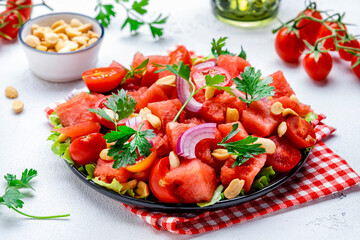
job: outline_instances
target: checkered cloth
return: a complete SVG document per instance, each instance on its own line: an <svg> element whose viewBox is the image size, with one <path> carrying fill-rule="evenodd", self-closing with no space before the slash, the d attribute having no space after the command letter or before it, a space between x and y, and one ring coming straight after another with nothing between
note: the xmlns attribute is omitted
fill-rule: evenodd
<svg viewBox="0 0 360 240"><path fill-rule="evenodd" d="M335 128L322 123L325 115L319 115L318 119L312 122L315 128L317 143L300 171L288 181L276 189L258 199L230 208L214 211L195 214L183 214L179 215L154 212L144 210L124 204L126 208L158 230L166 230L173 233L190 235L197 234L220 229L282 209L313 200L348 188L358 183L360 178L348 164L345 160L330 150L321 140L335 131ZM65 101L58 101L60 102L49 105L45 110L47 118L53 112L55 107ZM70 97L78 93L79 90L74 90L70 95Z"/></svg>

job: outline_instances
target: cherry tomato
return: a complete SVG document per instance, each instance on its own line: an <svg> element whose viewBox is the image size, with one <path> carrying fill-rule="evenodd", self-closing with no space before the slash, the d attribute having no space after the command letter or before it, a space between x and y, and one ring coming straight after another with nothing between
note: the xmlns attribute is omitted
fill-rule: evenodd
<svg viewBox="0 0 360 240"><path fill-rule="evenodd" d="M295 146L300 149L311 147L315 145L316 141L316 137L315 132L311 124L304 119L294 115L292 115L287 118L286 122L287 126L287 130L285 134L285 137Z"/></svg>
<svg viewBox="0 0 360 240"><path fill-rule="evenodd" d="M353 39L343 43L338 43L342 46L354 48L360 48L360 44L358 40L357 39ZM340 58L341 58L346 61L351 61L353 57L353 55L343 49L339 49L339 54Z"/></svg>
<svg viewBox="0 0 360 240"><path fill-rule="evenodd" d="M276 151L272 154L268 154L267 156L266 165L271 165L276 172L280 172L280 173L289 171L297 165L301 159L301 154L298 148L297 148L290 143L286 138L282 137L281 138L275 135L268 138L271 140L275 143L276 147Z"/></svg>
<svg viewBox="0 0 360 240"><path fill-rule="evenodd" d="M156 150L153 150L151 154L146 158L145 159L143 158L138 159L134 165L130 165L125 167L128 171L135 173L137 172L141 172L146 170L150 168L151 168L154 163L156 159Z"/></svg>
<svg viewBox="0 0 360 240"><path fill-rule="evenodd" d="M360 79L360 65L359 63L356 67L352 68L352 70L356 76ZM353 57L351 61L351 65L354 65L359 59L358 57L354 56Z"/></svg>
<svg viewBox="0 0 360 240"><path fill-rule="evenodd" d="M320 29L322 25L321 23L309 20L310 19L301 19L298 23L297 28L299 29L299 33L300 39L308 41L313 46L316 40ZM304 11L304 16L309 16L318 19L322 20L322 17L320 13L314 9L309 8Z"/></svg>
<svg viewBox="0 0 360 240"><path fill-rule="evenodd" d="M290 63L297 62L302 53L302 52L305 48L305 45L303 41L297 37L294 31L291 31L287 34L288 28L285 27L280 30L277 35L275 41L275 48L278 55L285 61Z"/></svg>
<svg viewBox="0 0 360 240"><path fill-rule="evenodd" d="M205 76L208 75L214 76L218 74L225 76L224 82L218 85L221 86L230 86L232 83L232 79L230 75L224 68L216 66L211 67L202 69L195 69L195 71L192 75L193 80L195 84L198 88L202 87L206 85Z"/></svg>
<svg viewBox="0 0 360 240"><path fill-rule="evenodd" d="M336 49L336 48L333 37L328 39L326 39L324 43L323 48L331 51L335 51ZM318 36L318 38L322 38L332 34L331 31L324 26L321 26ZM336 22L326 22L327 25L333 29L342 30L346 31L347 30L345 25L339 26L340 25ZM345 36L345 33L340 31L337 33L341 36ZM338 41L342 39L341 38L337 36L336 38Z"/></svg>
<svg viewBox="0 0 360 240"><path fill-rule="evenodd" d="M83 80L90 91L99 92L106 92L110 91L118 86L121 82L127 73L126 69L122 69L117 67L108 67L104 68L101 68L91 69L83 73L82 76Z"/></svg>
<svg viewBox="0 0 360 240"><path fill-rule="evenodd" d="M85 165L87 164L96 162L99 158L99 155L102 150L106 148L106 142L104 138L103 139L103 134L97 133L91 133L90 135L84 136L78 138L71 143L69 147L69 152L72 159L77 163L81 165Z"/></svg>
<svg viewBox="0 0 360 240"><path fill-rule="evenodd" d="M177 198L175 194L175 185L170 184L166 184L163 180L165 176L170 170L170 165L169 158L165 157L156 162L152 169L150 173L149 182L149 184L151 191L155 196L158 199L162 202L173 203L177 203L181 202Z"/></svg>
<svg viewBox="0 0 360 240"><path fill-rule="evenodd" d="M192 62L191 57L188 51L184 46L181 45L177 47L177 49L171 52L170 51L169 57L170 55L170 64L178 64L180 60L181 61L185 64L183 65L189 65L190 69L192 65Z"/></svg>
<svg viewBox="0 0 360 240"><path fill-rule="evenodd" d="M20 6L29 6L31 7L23 8L18 10L22 15L24 17L25 21L29 19L31 19L30 18L32 11L32 0L7 0L6 6L6 10L11 10L16 8Z"/></svg>
<svg viewBox="0 0 360 240"><path fill-rule="evenodd" d="M149 169L144 171L133 173L132 172L131 179L135 179L139 181L149 182L147 181L149 181L149 177L151 169Z"/></svg>
<svg viewBox="0 0 360 240"><path fill-rule="evenodd" d="M24 23L25 19L19 12L20 11L9 12L9 10L4 12L1 14L6 14L1 17L0 18L0 26L4 26L0 28L0 37L10 40L18 38L17 37L17 35L21 26L21 23Z"/></svg>
<svg viewBox="0 0 360 240"><path fill-rule="evenodd" d="M327 77L330 72L332 68L332 58L328 52L319 52L319 57L317 63L315 60L315 55L314 53L306 54L303 60L303 66L308 75L314 80L317 81L321 81L323 80Z"/></svg>

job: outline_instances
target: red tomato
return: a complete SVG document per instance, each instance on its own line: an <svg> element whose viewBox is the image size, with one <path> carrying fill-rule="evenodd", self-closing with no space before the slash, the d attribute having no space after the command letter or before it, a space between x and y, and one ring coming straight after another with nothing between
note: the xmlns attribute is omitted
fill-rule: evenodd
<svg viewBox="0 0 360 240"><path fill-rule="evenodd" d="M300 39L308 41L311 45L314 45L318 35L320 29L322 25L321 23L309 20L310 19L301 19L298 23L297 27L299 30ZM322 20L322 17L320 13L314 9L309 8L304 11L304 16L309 16L318 19Z"/></svg>
<svg viewBox="0 0 360 240"><path fill-rule="evenodd" d="M303 66L308 75L314 80L317 81L321 81L325 79L328 75L330 72L332 68L332 58L328 52L320 52L319 54L319 58L317 62L315 60L315 55L314 53L306 54L303 60Z"/></svg>
<svg viewBox="0 0 360 240"><path fill-rule="evenodd" d="M271 166L272 166L275 171L280 173L289 171L297 165L301 159L301 155L300 151L289 142L286 138L282 137L281 138L275 135L268 138L273 141L276 145L276 149L274 153L272 154L267 154L267 156L266 165Z"/></svg>
<svg viewBox="0 0 360 240"><path fill-rule="evenodd" d="M286 122L287 126L287 130L285 134L285 137L295 146L300 149L302 149L314 146L316 142L316 137L315 132L311 124L304 119L294 115L292 115L287 118Z"/></svg>
<svg viewBox="0 0 360 240"><path fill-rule="evenodd" d="M149 181L149 177L151 169L146 170L141 172L132 173L131 178L131 179L135 179L139 181L149 182L147 181Z"/></svg>
<svg viewBox="0 0 360 240"><path fill-rule="evenodd" d="M355 48L359 49L360 48L360 44L358 40L357 39L353 39L343 43L338 43L342 46L348 47ZM341 58L346 61L351 61L353 57L353 55L343 49L340 49L338 50L339 54L340 58Z"/></svg>
<svg viewBox="0 0 360 240"><path fill-rule="evenodd" d="M87 135L91 133L95 133L100 131L100 127L101 129L100 123L91 121L87 121L89 122L80 123L75 125L62 128L55 129L55 131L56 131L72 138L78 138L76 137Z"/></svg>
<svg viewBox="0 0 360 240"><path fill-rule="evenodd" d="M275 48L277 53L284 61L292 63L297 62L302 53L302 52L305 48L305 45L303 41L297 37L294 31L287 33L288 29L288 28L285 27L280 30L277 35L275 41Z"/></svg>
<svg viewBox="0 0 360 240"><path fill-rule="evenodd" d="M185 64L183 65L189 65L190 69L192 65L192 61L190 55L188 51L184 46L181 45L177 47L177 49L171 52L170 51L169 57L170 55L170 64L178 64L180 60L181 61Z"/></svg>
<svg viewBox="0 0 360 240"><path fill-rule="evenodd" d="M19 9L18 11L22 14L25 19L25 21L29 19L31 19L30 18L32 11L32 0L7 0L6 6L6 10L11 10L16 8L20 6L25 7L23 6L28 6L30 7Z"/></svg>
<svg viewBox="0 0 360 240"><path fill-rule="evenodd" d="M145 159L143 158L138 159L134 165L130 165L125 167L125 169L129 171L134 173L139 172L145 171L146 170L150 168L151 168L154 163L156 159L156 150L153 150L151 154L146 158Z"/></svg>
<svg viewBox="0 0 360 240"><path fill-rule="evenodd" d="M9 12L9 10L8 10L4 12L2 12L6 15L3 15L0 19L0 26L4 25L2 26L4 27L0 27L0 37L4 38L9 40L16 39L19 30L21 26L21 23L24 23L25 19L19 12L20 11Z"/></svg>
<svg viewBox="0 0 360 240"><path fill-rule="evenodd" d="M166 184L163 180L164 176L170 171L170 167L169 158L167 157L163 157L165 158L160 159L153 167L150 173L149 181L149 185L152 193L154 194L156 198L163 202L172 203L178 203L180 202L178 198L176 197L175 192L175 186Z"/></svg>
<svg viewBox="0 0 360 240"><path fill-rule="evenodd" d="M106 142L104 138L103 139L103 134L97 133L92 133L88 135L78 138L70 144L69 148L69 152L72 159L77 163L81 165L85 165L87 164L96 162L99 158L99 155L102 150L106 148Z"/></svg>
<svg viewBox="0 0 360 240"><path fill-rule="evenodd" d="M328 39L326 39L323 48L332 51L334 51L336 50L336 48L333 37ZM331 35L331 31L324 26L321 26L318 36L318 38L321 38ZM327 25L333 29L342 30L346 31L347 30L345 25L339 26L340 25L336 22L326 22ZM345 36L345 33L340 31L337 33L341 36ZM335 38L339 41L340 40L341 40L340 36Z"/></svg>
<svg viewBox="0 0 360 240"><path fill-rule="evenodd" d="M195 84L198 88L202 87L206 85L205 78L206 75L209 75L214 76L218 74L225 76L224 82L218 85L221 86L227 86L231 85L232 81L232 79L229 73L223 68L217 66L213 66L215 67L211 67L202 69L197 69L192 75L193 80Z"/></svg>
<svg viewBox="0 0 360 240"><path fill-rule="evenodd" d="M356 76L360 79L360 65L359 63L356 67L352 68L352 70ZM358 57L354 56L353 57L351 61L351 65L354 65L359 59Z"/></svg>
<svg viewBox="0 0 360 240"><path fill-rule="evenodd" d="M110 91L118 86L126 75L127 74L127 70L116 67L108 67L106 68L101 68L91 69L83 73L82 76L83 80L90 91L99 92L106 92Z"/></svg>

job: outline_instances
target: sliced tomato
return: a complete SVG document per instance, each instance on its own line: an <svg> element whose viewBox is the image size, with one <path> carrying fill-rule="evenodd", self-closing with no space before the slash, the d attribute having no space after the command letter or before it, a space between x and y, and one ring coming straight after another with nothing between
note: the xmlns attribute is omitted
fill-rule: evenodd
<svg viewBox="0 0 360 240"><path fill-rule="evenodd" d="M84 82L90 91L99 92L106 92L110 91L118 86L126 75L128 71L124 68L114 67L107 67L105 68L101 68L91 69L83 73L82 76Z"/></svg>
<svg viewBox="0 0 360 240"><path fill-rule="evenodd" d="M88 122L80 123L73 126L64 127L64 128L55 129L55 131L56 131L70 137L75 138L81 136L87 135L91 133L98 133L100 130L101 126L99 122L94 122L90 121Z"/></svg>
<svg viewBox="0 0 360 240"><path fill-rule="evenodd" d="M112 122L104 118L97 114L96 115L96 116L98 120L101 124L102 125L110 129L115 129L115 124ZM98 109L103 108L101 109L108 108L105 105L105 104L110 96L110 95L106 96L105 96L98 100L95 105L95 109ZM118 124L118 126L125 125L125 123L127 119L122 119Z"/></svg>
<svg viewBox="0 0 360 240"><path fill-rule="evenodd" d="M285 134L285 137L295 146L300 149L311 147L315 145L316 141L316 137L315 132L313 128L310 123L305 120L304 119L294 115L287 117L286 123L287 125L287 130Z"/></svg>
<svg viewBox="0 0 360 240"><path fill-rule="evenodd" d="M181 45L177 47L177 49L171 52L170 51L169 57L170 55L170 64L178 64L180 60L181 61L185 64L183 65L189 65L190 69L192 66L192 61L190 55L188 51L184 46Z"/></svg>
<svg viewBox="0 0 360 240"><path fill-rule="evenodd" d="M70 144L69 148L69 152L72 159L77 163L81 165L85 165L87 164L96 162L99 158L99 155L102 150L106 148L106 142L104 138L103 139L103 134L97 133L91 133L90 135L84 136L78 138Z"/></svg>
<svg viewBox="0 0 360 240"><path fill-rule="evenodd" d="M211 67L202 69L196 69L194 73L192 75L193 80L195 84L198 88L202 87L206 85L205 76L208 75L214 76L219 74L225 76L224 82L218 85L221 86L230 86L232 81L232 79L229 73L223 68L222 67L214 66L215 67Z"/></svg>
<svg viewBox="0 0 360 240"><path fill-rule="evenodd" d="M148 157L144 159L145 158L138 159L136 163L133 165L127 166L125 167L126 169L127 170L134 173L139 172L145 171L146 170L150 168L151 168L154 163L156 159L156 150L154 150Z"/></svg>
<svg viewBox="0 0 360 240"><path fill-rule="evenodd" d="M178 198L176 197L175 192L175 185L171 184L167 184L162 180L165 176L170 170L170 165L169 158L167 157L163 157L165 158L160 159L153 167L150 173L149 181L149 185L152 192L155 196L158 199L162 202L173 203L178 203L180 202Z"/></svg>
<svg viewBox="0 0 360 240"><path fill-rule="evenodd" d="M149 181L149 177L151 169L149 169L144 171L132 173L131 178L131 179L135 179L139 181L149 182L147 181Z"/></svg>

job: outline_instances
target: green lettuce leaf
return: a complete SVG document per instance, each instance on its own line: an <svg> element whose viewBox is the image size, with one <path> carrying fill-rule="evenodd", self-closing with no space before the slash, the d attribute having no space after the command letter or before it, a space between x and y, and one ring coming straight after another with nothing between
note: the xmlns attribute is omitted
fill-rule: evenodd
<svg viewBox="0 0 360 240"><path fill-rule="evenodd" d="M222 192L224 188L223 185L219 185L214 192L214 194L211 200L210 201L210 202L201 203L197 203L198 206L200 207L204 207L213 205L219 201L223 198L222 196Z"/></svg>
<svg viewBox="0 0 360 240"><path fill-rule="evenodd" d="M268 166L270 167L266 167L262 168L255 178L255 180L252 185L251 188L256 191L260 190L268 186L272 180L276 178L276 173L273 169L272 166Z"/></svg>
<svg viewBox="0 0 360 240"><path fill-rule="evenodd" d="M310 112L303 118L310 123L318 118L318 116L314 113L312 112Z"/></svg>
<svg viewBox="0 0 360 240"><path fill-rule="evenodd" d="M95 178L93 178L92 181L99 185L107 188L116 192L120 194L121 190L123 186L114 178L112 182L109 184L110 183L106 183L98 179L100 178L97 177Z"/></svg>

